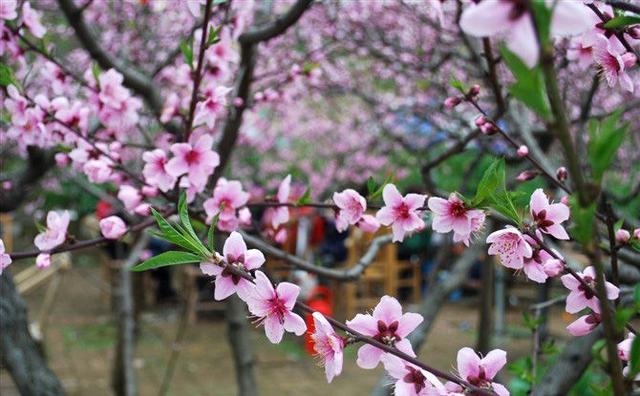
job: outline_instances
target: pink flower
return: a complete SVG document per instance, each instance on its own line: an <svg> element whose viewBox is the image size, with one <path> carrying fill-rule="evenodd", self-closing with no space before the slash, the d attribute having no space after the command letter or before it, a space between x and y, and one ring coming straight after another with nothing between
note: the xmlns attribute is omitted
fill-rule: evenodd
<svg viewBox="0 0 640 396"><path fill-rule="evenodd" d="M168 173L166 169L167 161L166 153L160 149L154 149L156 150L144 152L142 158L146 163L143 169L143 174L146 183L159 189L164 192L171 190L174 186L176 181L176 177Z"/></svg>
<svg viewBox="0 0 640 396"><path fill-rule="evenodd" d="M584 315L580 317L566 327L567 331L573 336L583 336L588 334L592 332L598 325L601 321L600 315L595 313L589 313L591 314Z"/></svg>
<svg viewBox="0 0 640 396"><path fill-rule="evenodd" d="M7 20L14 20L17 16L16 10L17 4L17 0L4 0L0 2L0 19Z"/></svg>
<svg viewBox="0 0 640 396"><path fill-rule="evenodd" d="M127 231L127 227L124 221L120 217L116 216L110 216L102 219L99 223L102 235L108 239L116 240L123 236Z"/></svg>
<svg viewBox="0 0 640 396"><path fill-rule="evenodd" d="M246 301L251 294L254 287L253 283L248 280L230 272L230 270L221 266L206 262L200 263L201 272L211 276L216 276L214 298L219 301L225 299L236 292L242 300ZM262 266L265 261L263 253L256 249L248 249L240 233L233 231L225 242L223 249L223 255L226 261L228 267L233 267L242 271L248 272L256 269Z"/></svg>
<svg viewBox="0 0 640 396"><path fill-rule="evenodd" d="M304 320L298 315L292 312L296 302L300 289L298 286L288 282L280 282L275 290L265 274L260 271L256 271L256 283L252 294L248 297L247 302L249 310L252 314L258 317L258 322L264 325L267 338L273 343L279 343L285 330L300 336L306 331L306 326Z"/></svg>
<svg viewBox="0 0 640 396"><path fill-rule="evenodd" d="M12 262L10 255L6 253L4 243L2 239L0 239L0 275L2 274L3 270L7 268Z"/></svg>
<svg viewBox="0 0 640 396"><path fill-rule="evenodd" d="M83 171L89 180L93 183L101 184L109 181L112 175L111 161L107 157L102 157L99 159L92 159L85 162L82 168Z"/></svg>
<svg viewBox="0 0 640 396"><path fill-rule="evenodd" d="M566 274L561 277L561 281L566 288L570 290L569 294L566 301L566 311L569 313L576 313L587 307L591 308L596 313L600 314L600 303L598 298L594 295L592 291L586 288L571 274ZM587 285L591 286L591 290L595 290L596 273L593 267L589 266L582 272L576 273ZM609 282L605 282L607 294L607 298L611 300L618 298L619 293L619 289L614 285Z"/></svg>
<svg viewBox="0 0 640 396"><path fill-rule="evenodd" d="M542 189L536 189L530 199L530 212L537 227L541 231L558 239L564 240L568 240L569 237L564 228L559 224L569 219L570 211L567 205L560 203L550 204L548 198Z"/></svg>
<svg viewBox="0 0 640 396"><path fill-rule="evenodd" d="M526 145L522 145L517 149L517 153L518 157L526 157L529 153L528 147Z"/></svg>
<svg viewBox="0 0 640 396"><path fill-rule="evenodd" d="M615 238L618 243L623 244L627 243L631 237L631 235L628 230L622 229L620 229L615 232Z"/></svg>
<svg viewBox="0 0 640 396"><path fill-rule="evenodd" d="M122 185L119 190L117 196L118 199L123 202L123 204L128 211L133 212L141 203L143 198L138 189L132 186L128 185Z"/></svg>
<svg viewBox="0 0 640 396"><path fill-rule="evenodd" d="M333 195L333 200L339 209L336 218L336 227L339 232L345 231L351 225L353 225L359 222L366 210L367 204L366 199L353 189L347 189L339 193L335 192Z"/></svg>
<svg viewBox="0 0 640 396"><path fill-rule="evenodd" d="M524 259L523 271L529 279L539 283L544 283L549 276L555 276L561 272L564 268L564 264L560 260L554 259L552 255L545 250L541 248L535 240L527 235L524 235L524 239L532 248L532 256ZM537 237L542 240L542 234L536 230ZM554 250L554 253L559 256L559 253Z"/></svg>
<svg viewBox="0 0 640 396"><path fill-rule="evenodd" d="M45 231L37 235L34 240L34 243L40 251L49 251L65 242L70 217L69 212L65 210L64 212L50 211L47 215L47 227Z"/></svg>
<svg viewBox="0 0 640 396"><path fill-rule="evenodd" d="M273 229L277 229L279 225L287 223L289 219L289 210L287 206L280 206L272 209L271 220ZM278 203L284 204L288 203L290 193L291 175L287 175L284 180L280 184L276 196Z"/></svg>
<svg viewBox="0 0 640 396"><path fill-rule="evenodd" d="M208 176L212 174L215 169L219 164L219 157L217 153L211 149L213 142L213 138L209 135L204 134L193 145L189 143L176 143L172 145L170 149L175 156L166 165L166 170L171 176L178 177L187 173L190 183L197 187L201 186L203 189L206 184Z"/></svg>
<svg viewBox="0 0 640 396"><path fill-rule="evenodd" d="M394 355L388 355L384 357L383 362L385 369L389 375L396 380L394 387L394 395L399 396L413 396L436 395L442 395L447 394L445 387L434 375Z"/></svg>
<svg viewBox="0 0 640 396"><path fill-rule="evenodd" d="M631 350L632 344L635 338L635 334L631 333L629 333L626 339L625 339L619 343L618 344L618 355L621 360L625 361L629 361L631 356Z"/></svg>
<svg viewBox="0 0 640 396"><path fill-rule="evenodd" d="M42 269L49 267L51 263L51 258L49 253L41 253L37 255L36 260L36 264L37 268Z"/></svg>
<svg viewBox="0 0 640 396"><path fill-rule="evenodd" d="M532 18L528 10L517 1L503 0L496 1L483 1L473 6L466 8L461 15L460 26L464 32L470 35L480 37L487 37L502 34L508 48L515 53L531 68L537 64L539 56L539 48ZM556 36L565 36L579 34L592 27L589 16L590 11L579 2L560 0L555 4L551 21L551 35Z"/></svg>
<svg viewBox="0 0 640 396"><path fill-rule="evenodd" d="M11 114L11 121L13 125L23 126L27 123L28 119L27 113L28 103L26 99L19 92L17 88L13 85L7 85L7 93L9 97L4 100L4 104L9 114Z"/></svg>
<svg viewBox="0 0 640 396"><path fill-rule="evenodd" d="M555 259L549 259L543 264L543 269L545 273L548 277L554 277L560 274L564 269L564 264L561 260Z"/></svg>
<svg viewBox="0 0 640 396"><path fill-rule="evenodd" d="M249 194L242 189L242 184L238 181L230 181L220 178L213 192L213 197L208 199L204 202L203 207L207 215L207 222L210 223L214 216L219 215L218 226L222 231L233 231L237 228L239 221L237 214L237 210L242 207L248 202Z"/></svg>
<svg viewBox="0 0 640 396"><path fill-rule="evenodd" d="M371 215L365 214L365 216L364 214L358 223L357 222L357 227L361 229L362 231L372 233L376 232L379 229L380 225L379 221L375 217Z"/></svg>
<svg viewBox="0 0 640 396"><path fill-rule="evenodd" d="M411 232L424 228L425 224L420 216L419 211L425 203L426 195L408 193L405 197L400 194L395 185L391 184L387 184L383 190L383 199L386 205L377 212L376 216L380 223L386 226L392 225L393 235L393 241L403 241L405 234Z"/></svg>
<svg viewBox="0 0 640 396"><path fill-rule="evenodd" d="M485 219L485 215L482 210L472 209L468 209L463 201L453 192L447 200L437 197L431 197L428 201L428 206L433 214L432 228L437 232L442 233L447 233L454 230L454 242L463 241L468 247L471 234L481 229Z"/></svg>
<svg viewBox="0 0 640 396"><path fill-rule="evenodd" d="M226 96L231 90L231 88L220 86L214 88L208 88L204 90L205 100L198 103L196 107L194 119L194 125L206 124L210 128L214 127L217 116L224 110L227 103Z"/></svg>
<svg viewBox="0 0 640 396"><path fill-rule="evenodd" d="M533 252L531 247L524 238L520 231L513 227L508 226L505 228L491 233L487 238L486 242L491 244L488 251L489 255L498 255L500 259L501 264L508 268L517 269L523 268L524 264L524 259L532 256Z"/></svg>
<svg viewBox="0 0 640 396"><path fill-rule="evenodd" d="M462 379L477 387L488 389L492 388L494 392L500 396L509 396L509 391L502 385L492 381L495 376L507 362L505 350L495 349L489 352L484 358L480 358L472 348L464 347L458 351L457 358L457 369L459 374Z"/></svg>
<svg viewBox="0 0 640 396"><path fill-rule="evenodd" d="M40 21L40 14L36 11L32 9L29 2L25 2L22 7L22 15L23 23L36 38L41 38L45 36L46 30ZM3 2L6 0L2 0Z"/></svg>
<svg viewBox="0 0 640 396"><path fill-rule="evenodd" d="M122 85L124 79L123 75L114 69L111 69L99 75L99 89L100 87L99 98L101 103L113 109L119 110L122 109L123 104L130 96L129 90Z"/></svg>
<svg viewBox="0 0 640 396"><path fill-rule="evenodd" d="M324 316L318 312L314 312L312 315L314 323L314 331L311 335L314 345L315 350L325 368L325 372L328 383L331 383L333 378L339 375L342 371L343 359L344 339L338 335Z"/></svg>
<svg viewBox="0 0 640 396"><path fill-rule="evenodd" d="M415 313L402 313L402 308L400 304L395 298L384 295L375 308L372 315L368 314L358 314L351 320L346 322L347 326L356 331L364 335L372 337L381 342L395 347L411 356L415 356L410 343L405 337L410 333L423 321L423 317L419 314ZM376 367L386 353L382 350L367 343L359 348L357 362L358 366L365 369L371 369Z"/></svg>
<svg viewBox="0 0 640 396"><path fill-rule="evenodd" d="M623 53L625 48L617 48L613 42L602 35L597 35L593 48L593 52L594 58L600 69L601 74L606 80L609 86L612 87L618 83L620 87L630 92L634 92L634 85L632 79L624 70L633 66L637 61L636 56L630 52Z"/></svg>

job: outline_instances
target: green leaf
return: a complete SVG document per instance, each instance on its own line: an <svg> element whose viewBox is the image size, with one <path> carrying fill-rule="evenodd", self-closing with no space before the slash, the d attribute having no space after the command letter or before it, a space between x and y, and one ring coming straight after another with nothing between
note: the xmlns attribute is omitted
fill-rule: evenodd
<svg viewBox="0 0 640 396"><path fill-rule="evenodd" d="M630 372L628 376L631 378L635 377L636 374L640 372L640 337L635 337L632 343L629 362Z"/></svg>
<svg viewBox="0 0 640 396"><path fill-rule="evenodd" d="M311 189L309 188L307 188L304 193L297 201L297 205L304 205L308 204L312 202L311 195Z"/></svg>
<svg viewBox="0 0 640 396"><path fill-rule="evenodd" d="M617 231L621 229L624 223L624 219L619 219L614 225L614 230Z"/></svg>
<svg viewBox="0 0 640 396"><path fill-rule="evenodd" d="M187 250L197 253L206 254L206 250L200 241L194 241L189 237L184 235L175 228L154 209L152 208L152 214L156 220L161 233L161 238L182 247Z"/></svg>
<svg viewBox="0 0 640 396"><path fill-rule="evenodd" d="M634 15L621 15L607 21L604 25L604 29L617 29L626 27L632 25L640 24L640 16Z"/></svg>
<svg viewBox="0 0 640 396"><path fill-rule="evenodd" d="M464 96L468 90L464 83L452 76L451 77L449 81L449 85L458 90L459 90Z"/></svg>
<svg viewBox="0 0 640 396"><path fill-rule="evenodd" d="M182 41L180 44L180 49L182 53L183 57L185 61L189 66L191 68L193 68L193 49L191 44L191 40L188 41L190 42Z"/></svg>
<svg viewBox="0 0 640 396"><path fill-rule="evenodd" d="M0 64L0 85L4 87L6 87L10 85L14 85L17 89L20 86L15 77L11 68L4 64Z"/></svg>
<svg viewBox="0 0 640 396"><path fill-rule="evenodd" d="M151 258L133 267L131 270L137 272L161 267L193 263L197 263L205 260L200 256L192 253L179 251L167 251Z"/></svg>
<svg viewBox="0 0 640 396"><path fill-rule="evenodd" d="M634 314L635 313L635 309L631 308L617 308L615 311L615 319L616 325L619 330L623 330L626 324L631 318Z"/></svg>
<svg viewBox="0 0 640 396"><path fill-rule="evenodd" d="M618 150L624 139L629 123L619 124L619 119L621 115L622 111L617 111L600 122L593 120L589 122L588 129L590 138L587 146L590 163L592 167L593 175L594 179L600 182L604 173L613 161Z"/></svg>
<svg viewBox="0 0 640 396"><path fill-rule="evenodd" d="M95 62L93 63L92 64L92 69L91 67L92 74L96 82L97 83L98 83L101 71L99 65Z"/></svg>
<svg viewBox="0 0 640 396"><path fill-rule="evenodd" d="M552 17L553 8L546 7L548 2L544 1L533 1L529 4L531 4L536 24L537 30L541 43L548 43L550 36L551 16ZM557 2L554 1L553 4L554 8Z"/></svg>
<svg viewBox="0 0 640 396"><path fill-rule="evenodd" d="M378 186L376 182L372 176L370 176L367 180L367 195L370 196L375 192Z"/></svg>
<svg viewBox="0 0 640 396"><path fill-rule="evenodd" d="M190 236L194 238L195 240L199 240L197 235L194 230L189 218L186 199L186 192L182 191L179 198L178 209L179 216L182 224Z"/></svg>
<svg viewBox="0 0 640 396"><path fill-rule="evenodd" d="M591 241L593 232L593 223L595 218L596 204L594 203L586 207L581 207L576 197L572 195L569 199L572 210L572 214L574 225L571 230L571 234L574 239L583 245L587 245Z"/></svg>
<svg viewBox="0 0 640 396"><path fill-rule="evenodd" d="M209 30L209 35L207 41L207 46L210 46L220 41L219 34L222 28L222 26L219 27L214 29Z"/></svg>
<svg viewBox="0 0 640 396"><path fill-rule="evenodd" d="M486 170L477 187L475 196L471 202L471 206L475 207L480 205L493 193L499 189L504 189L505 183L505 162L503 158L496 159Z"/></svg>
<svg viewBox="0 0 640 396"><path fill-rule="evenodd" d="M510 93L545 119L551 119L551 112L546 93L543 73L539 67L529 69L523 61L516 55L504 46L500 46L500 51L507 66L513 74L517 81L509 87Z"/></svg>

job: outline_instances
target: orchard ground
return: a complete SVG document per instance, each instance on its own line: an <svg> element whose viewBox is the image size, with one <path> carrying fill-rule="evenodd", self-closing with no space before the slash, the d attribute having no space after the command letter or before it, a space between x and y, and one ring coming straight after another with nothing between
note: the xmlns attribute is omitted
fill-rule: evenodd
<svg viewBox="0 0 640 396"><path fill-rule="evenodd" d="M108 299L101 295L101 273L93 255L83 255L64 276L56 302L51 310L46 336L46 352L52 369L58 375L69 395L111 395L110 376L114 348L115 330ZM255 347L257 382L262 395L358 395L368 394L383 372L381 366L374 370L362 370L355 365L356 348L348 348L343 373L330 385L326 383L324 372L315 359L305 353L301 338L287 336L280 345L270 345L261 328L252 331L252 343ZM174 395L237 395L237 390L231 353L227 339L226 322L221 314L201 315L196 324L188 328L169 394ZM145 310L140 319L141 325L134 364L136 369L140 395L157 395L178 326L182 304L177 303L172 305L158 305ZM469 297L455 303L450 303L442 310L426 343L418 355L437 368L448 371L454 369L456 353L462 346L475 346L477 327L477 297ZM522 306L508 310L506 320L509 325L505 334L495 345L508 351L510 363L531 353L531 337L522 320L522 308L534 301L521 301ZM550 334L565 340L569 338L564 328L571 318L563 315L563 305L556 305L550 313ZM46 287L42 287L26 296L31 320L38 315ZM9 396L18 395L7 372L1 371L0 376L0 395ZM530 283L523 289L509 291L520 296L535 296L534 284ZM12 267L13 271L27 266L26 262ZM504 369L504 382L508 382L510 374ZM563 291L559 288L552 291L555 296ZM408 305L404 308L409 311L413 308Z"/></svg>

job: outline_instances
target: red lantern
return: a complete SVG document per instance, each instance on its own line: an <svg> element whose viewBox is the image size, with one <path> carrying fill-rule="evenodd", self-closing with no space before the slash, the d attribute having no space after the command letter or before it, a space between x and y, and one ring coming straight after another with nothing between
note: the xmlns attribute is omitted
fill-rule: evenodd
<svg viewBox="0 0 640 396"><path fill-rule="evenodd" d="M315 311L319 312L326 316L332 316L333 312L332 305L333 307L332 294L329 288L322 286L317 286L311 290L309 297L307 299L306 304ZM305 333L305 350L311 355L315 355L314 343L311 336L315 329L312 314L308 313L305 317L305 321L307 326L307 333Z"/></svg>

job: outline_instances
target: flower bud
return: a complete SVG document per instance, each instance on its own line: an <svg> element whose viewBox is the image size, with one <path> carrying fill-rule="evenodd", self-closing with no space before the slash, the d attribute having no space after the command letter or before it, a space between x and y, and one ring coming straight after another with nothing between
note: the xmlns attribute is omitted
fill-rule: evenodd
<svg viewBox="0 0 640 396"><path fill-rule="evenodd" d="M56 153L54 157L57 165L61 167L67 166L70 162L70 160L69 156L65 153L59 152L60 153Z"/></svg>
<svg viewBox="0 0 640 396"><path fill-rule="evenodd" d="M495 126L492 122L488 121L481 125L480 128L481 132L484 134L489 136L495 134L498 130L496 126Z"/></svg>
<svg viewBox="0 0 640 396"><path fill-rule="evenodd" d="M49 267L51 264L51 259L50 254L46 253L40 253L36 258L36 264L37 268L41 269Z"/></svg>
<svg viewBox="0 0 640 396"><path fill-rule="evenodd" d="M619 229L615 234L616 241L621 244L626 244L629 240L631 236L629 232L627 230L623 229Z"/></svg>
<svg viewBox="0 0 640 396"><path fill-rule="evenodd" d="M543 266L543 270L547 276L552 277L554 277L560 274L564 269L564 265L562 261L557 259L550 259L545 262Z"/></svg>
<svg viewBox="0 0 640 396"><path fill-rule="evenodd" d="M528 148L526 145L522 145L517 149L517 153L518 157L522 158L527 156L529 152Z"/></svg>
<svg viewBox="0 0 640 396"><path fill-rule="evenodd" d="M447 109L451 109L455 107L461 103L461 99L458 97L449 97L445 99L444 103L444 107Z"/></svg>
<svg viewBox="0 0 640 396"><path fill-rule="evenodd" d="M468 92L468 96L473 97L479 95L480 91L480 87L477 83L470 88Z"/></svg>
<svg viewBox="0 0 640 396"><path fill-rule="evenodd" d="M241 97L237 97L233 99L233 105L237 107L240 107L244 105L244 101Z"/></svg>
<svg viewBox="0 0 640 396"><path fill-rule="evenodd" d="M487 123L487 122L486 118L482 115L481 115L477 117L474 122L477 127L481 127L483 125Z"/></svg>
<svg viewBox="0 0 640 396"><path fill-rule="evenodd" d="M155 187L146 185L142 187L141 191L144 196L151 197L155 197L158 195L159 191L157 187Z"/></svg>
<svg viewBox="0 0 640 396"><path fill-rule="evenodd" d="M567 196L562 196L560 202L563 204L567 206L569 206L569 197Z"/></svg>
<svg viewBox="0 0 640 396"><path fill-rule="evenodd" d="M100 225L101 234L107 239L116 240L123 236L127 231L127 226L121 218L117 216L110 216L100 220L99 226Z"/></svg>
<svg viewBox="0 0 640 396"><path fill-rule="evenodd" d="M529 170L520 173L515 179L522 182L526 181L531 180L538 176L540 173L539 171Z"/></svg>
<svg viewBox="0 0 640 396"><path fill-rule="evenodd" d="M633 233L635 239L636 239L640 240L640 228L636 228Z"/></svg>
<svg viewBox="0 0 640 396"><path fill-rule="evenodd" d="M564 181L566 180L568 176L568 172L566 168L564 167L559 167L556 172L556 176L559 181Z"/></svg>

